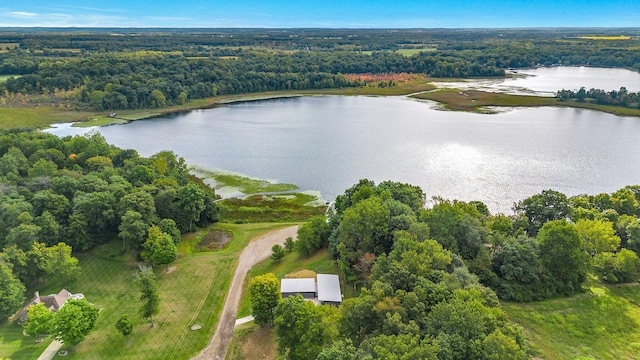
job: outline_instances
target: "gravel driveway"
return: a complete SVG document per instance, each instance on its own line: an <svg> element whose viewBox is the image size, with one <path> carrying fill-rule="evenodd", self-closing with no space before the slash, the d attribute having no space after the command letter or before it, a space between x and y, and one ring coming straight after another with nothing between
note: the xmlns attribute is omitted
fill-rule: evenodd
<svg viewBox="0 0 640 360"><path fill-rule="evenodd" d="M249 244L241 253L238 262L225 302L220 319L213 337L208 346L197 356L192 359L197 360L203 360L208 359L221 360L225 359L226 353L233 334L240 299L242 295L243 286L247 272L255 265L261 261L269 257L272 253L271 248L276 244L284 244L286 238L291 237L295 239L297 235L298 226L293 226L269 232L259 236L252 240Z"/></svg>

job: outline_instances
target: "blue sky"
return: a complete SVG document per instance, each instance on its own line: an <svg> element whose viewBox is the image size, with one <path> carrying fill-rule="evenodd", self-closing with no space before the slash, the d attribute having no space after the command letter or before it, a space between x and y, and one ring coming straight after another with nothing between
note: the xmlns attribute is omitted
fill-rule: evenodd
<svg viewBox="0 0 640 360"><path fill-rule="evenodd" d="M578 1L549 0L527 1L469 0L465 1L433 0L359 0L355 1L317 0L223 0L193 0L187 1L160 0L0 0L0 26L89 27L344 27L423 28L444 27L448 28L497 27L640 27L640 0Z"/></svg>

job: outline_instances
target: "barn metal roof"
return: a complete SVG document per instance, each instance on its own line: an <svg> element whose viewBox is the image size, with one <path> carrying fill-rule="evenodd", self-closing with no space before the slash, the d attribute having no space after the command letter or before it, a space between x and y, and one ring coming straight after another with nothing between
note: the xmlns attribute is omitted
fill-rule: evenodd
<svg viewBox="0 0 640 360"><path fill-rule="evenodd" d="M318 298L319 301L336 302L342 302L342 297L338 275L328 274L317 274L317 278Z"/></svg>

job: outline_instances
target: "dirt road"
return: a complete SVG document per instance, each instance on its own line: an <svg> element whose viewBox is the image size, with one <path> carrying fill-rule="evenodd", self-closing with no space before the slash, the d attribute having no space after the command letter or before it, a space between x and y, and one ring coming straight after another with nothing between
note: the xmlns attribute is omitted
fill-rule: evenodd
<svg viewBox="0 0 640 360"><path fill-rule="evenodd" d="M214 335L208 346L197 356L192 359L197 360L203 360L207 359L220 360L225 359L226 353L233 334L240 299L242 295L244 281L247 273L254 265L270 256L272 246L276 244L283 244L287 237L291 237L296 238L298 226L293 226L282 229L269 232L262 235L252 240L246 248L241 253L238 262L225 302L219 322Z"/></svg>

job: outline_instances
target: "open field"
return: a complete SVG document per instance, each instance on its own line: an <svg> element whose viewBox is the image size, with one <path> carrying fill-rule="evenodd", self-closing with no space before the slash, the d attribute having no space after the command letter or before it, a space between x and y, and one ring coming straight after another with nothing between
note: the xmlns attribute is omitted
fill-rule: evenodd
<svg viewBox="0 0 640 360"><path fill-rule="evenodd" d="M226 230L234 233L234 239L222 250L211 252L194 252L191 243L208 230L204 229L197 233L185 235L179 246L180 256L171 266L172 271L166 273L163 266L155 270L160 298L160 314L155 317L156 326L150 329L148 321L137 316L139 291L133 282L134 274L137 264L135 257L132 253L120 255L121 241L115 241L98 247L88 253L76 254L80 261L82 275L77 285L69 290L84 293L88 301L102 307L95 329L85 340L73 349L65 347L71 359L102 359L113 358L146 359L187 359L199 352L209 341L212 335L240 252L252 238L261 233L292 224L261 224L243 225L217 224L212 227ZM114 323L122 314L129 314L134 322L134 330L129 343L115 330ZM44 347L30 350L22 348L18 351L15 345L11 345L14 350L1 356L15 359L35 359L31 356L19 357L22 352L40 353ZM0 329L0 334L13 334L12 329L20 332L18 337L22 337L21 330L17 325L5 324ZM41 293L58 292L57 288L40 288ZM196 331L189 330L193 324L201 324L203 329Z"/></svg>
<svg viewBox="0 0 640 360"><path fill-rule="evenodd" d="M0 75L0 83L5 82L10 78L12 77L16 78L22 76L20 75Z"/></svg>
<svg viewBox="0 0 640 360"><path fill-rule="evenodd" d="M0 52L5 51L11 50L19 48L20 44L18 43L0 43Z"/></svg>
<svg viewBox="0 0 640 360"><path fill-rule="evenodd" d="M596 40L605 40L609 41L620 40L629 40L632 38L629 36L621 35L619 36L584 36L578 37L579 39Z"/></svg>
<svg viewBox="0 0 640 360"><path fill-rule="evenodd" d="M46 127L53 123L59 123L85 120L91 113L85 112L62 110L53 107L19 108L10 108L0 107L0 128L33 127Z"/></svg>
<svg viewBox="0 0 640 360"><path fill-rule="evenodd" d="M438 49L431 47L427 47L429 48L419 48L413 49L411 48L407 48L395 50L395 52L408 57L418 54L422 52L430 52L435 51Z"/></svg>
<svg viewBox="0 0 640 360"><path fill-rule="evenodd" d="M508 318L524 327L529 344L535 355L543 359L637 359L640 352L640 286L607 287L602 285L595 285L585 293L574 297L522 304L504 303L503 308L507 314Z"/></svg>
<svg viewBox="0 0 640 360"><path fill-rule="evenodd" d="M557 98L522 95L514 95L473 90L445 89L441 90L422 93L413 96L414 98L435 101L441 103L446 108L450 110L484 113L492 113L486 107L496 106L499 107L528 107L551 106L570 107L587 109L605 112L621 116L640 116L640 109L634 109L615 106L610 106L594 104L585 102L569 101L561 101Z"/></svg>

